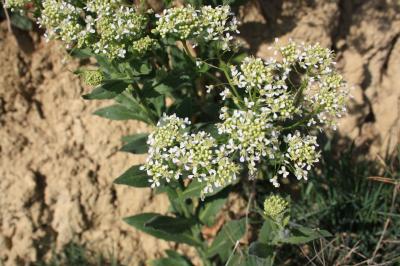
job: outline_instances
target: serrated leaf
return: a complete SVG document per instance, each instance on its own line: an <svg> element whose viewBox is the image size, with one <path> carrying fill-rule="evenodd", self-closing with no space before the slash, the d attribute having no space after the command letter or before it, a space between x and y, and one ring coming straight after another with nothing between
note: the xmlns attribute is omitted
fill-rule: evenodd
<svg viewBox="0 0 400 266"><path fill-rule="evenodd" d="M128 86L128 84L122 81L116 80L109 80L111 81L107 81L103 84L97 87L91 92L82 96L84 99L89 100L108 99L112 99L114 98L125 90Z"/></svg>
<svg viewBox="0 0 400 266"><path fill-rule="evenodd" d="M143 154L147 152L148 151L148 147L147 140L149 134L145 133L140 133L133 135L124 137L122 141L126 142L120 150L124 152L127 152L135 154Z"/></svg>
<svg viewBox="0 0 400 266"><path fill-rule="evenodd" d="M185 243L189 245L196 246L200 246L203 244L193 237L189 231L176 234L177 233L171 233L166 230L156 229L152 227L146 226L147 223L153 219L158 216L163 216L156 213L143 213L134 216L128 217L124 219L128 224L143 232L144 232L153 236L164 240L171 241L179 243Z"/></svg>
<svg viewBox="0 0 400 266"><path fill-rule="evenodd" d="M227 260L231 252L232 247L235 245L236 241L240 240L244 235L246 230L246 226L245 219L237 220L227 222L220 231L215 238L211 245L207 251L207 257L212 257L218 254L224 262Z"/></svg>
<svg viewBox="0 0 400 266"><path fill-rule="evenodd" d="M140 169L141 165L134 165L116 179L114 181L115 184L119 184L142 188L146 187L150 187L151 183L149 182L149 178L150 178L145 171Z"/></svg>

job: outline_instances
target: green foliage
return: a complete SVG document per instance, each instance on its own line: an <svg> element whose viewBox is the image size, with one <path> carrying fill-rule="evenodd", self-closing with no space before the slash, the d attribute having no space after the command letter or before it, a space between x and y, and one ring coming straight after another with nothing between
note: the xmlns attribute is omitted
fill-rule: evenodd
<svg viewBox="0 0 400 266"><path fill-rule="evenodd" d="M92 254L82 246L74 243L70 243L65 246L61 252L57 253L53 252L51 257L48 261L44 261L40 260L32 265L39 266L120 266L116 259L112 256L101 254Z"/></svg>
<svg viewBox="0 0 400 266"><path fill-rule="evenodd" d="M293 206L292 218L299 223L306 224L312 227L328 229L334 236L333 241L322 241L316 252L322 251L315 258L325 256L331 260L328 265L337 263L338 261L350 265L360 263L373 257L376 248L377 253L375 262L390 262L399 258L400 248L396 242L400 233L400 217L398 211L400 207L400 199L393 194L400 179L399 162L400 157L391 156L385 161L371 161L358 155L353 146L339 152L332 148L332 140L328 140L324 148L322 173L313 174L308 184L302 184L302 192L299 199ZM298 250L286 249L282 254L282 261L289 257L295 260L306 262L307 260L298 255ZM377 248L385 223L390 217L390 224L383 238L391 240L378 249ZM370 178L375 176L383 176L386 184ZM348 251L357 247L357 253L350 256Z"/></svg>
<svg viewBox="0 0 400 266"><path fill-rule="evenodd" d="M234 221L230 221L225 224L221 230L217 235L209 248L207 252L207 257L212 257L218 254L223 261L227 261L231 252L232 247L236 244L236 241L238 241L242 238L246 231L246 224L245 219Z"/></svg>
<svg viewBox="0 0 400 266"><path fill-rule="evenodd" d="M190 231L191 227L194 226L194 221L183 218L164 216L154 213L143 213L141 214L125 218L125 222L139 230L156 237L164 240L177 242L195 246L201 246L202 243L193 236Z"/></svg>
<svg viewBox="0 0 400 266"><path fill-rule="evenodd" d="M114 180L115 185L116 184L121 184L130 186L135 187L148 187L150 186L149 179L148 175L142 170L140 169L140 165L134 165L125 172L120 176Z"/></svg>
<svg viewBox="0 0 400 266"><path fill-rule="evenodd" d="M122 146L121 151L127 152L135 154L143 154L147 152L148 148L148 146L146 142L148 137L148 134L144 133L139 133L141 134L137 134L123 137L122 140L124 143L123 148Z"/></svg>

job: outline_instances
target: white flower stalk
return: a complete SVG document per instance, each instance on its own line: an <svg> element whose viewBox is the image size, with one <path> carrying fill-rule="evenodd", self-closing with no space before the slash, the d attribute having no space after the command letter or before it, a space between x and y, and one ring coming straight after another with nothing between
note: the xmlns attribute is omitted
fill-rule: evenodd
<svg viewBox="0 0 400 266"><path fill-rule="evenodd" d="M172 37L181 40L189 40L193 41L195 45L201 42L205 42L216 41L220 43L223 50L229 50L229 42L233 39L232 34L237 32L237 20L232 14L229 6L220 6L214 8L210 6L204 6L199 10L195 10L191 5L184 7L178 7L164 10L164 11L157 21L157 27L152 31L158 34L163 38Z"/></svg>
<svg viewBox="0 0 400 266"><path fill-rule="evenodd" d="M140 39L147 24L147 19L146 17L135 12L135 8L124 7L122 6L110 13L107 8L104 12L100 10L97 15L96 26L97 33L99 36L99 41L93 45L94 51L97 53L102 53L107 55L111 58L119 57L124 58L127 51L127 45L132 43L135 40Z"/></svg>
<svg viewBox="0 0 400 266"><path fill-rule="evenodd" d="M271 58L266 61L258 58L250 57L245 58L239 67L231 66L232 83L247 94L246 98L263 112L270 114L271 119L276 121L287 121L295 119L305 120L309 126L320 126L326 125L336 128L336 120L346 112L346 100L348 96L348 89L342 77L335 70L332 52L328 49L322 48L318 44L312 45L298 44L292 41L285 46L276 46L276 53L279 57ZM233 96L227 88L223 93L223 98L227 95Z"/></svg>
<svg viewBox="0 0 400 266"><path fill-rule="evenodd" d="M83 11L82 9L73 5L66 1L54 0L43 0L43 6L42 15L38 22L42 26L47 27L46 36L49 39L58 38L62 40L69 46L75 43L84 43L87 35L83 34L84 30L83 26L79 23L80 15Z"/></svg>
<svg viewBox="0 0 400 266"><path fill-rule="evenodd" d="M160 181L164 179L168 182L173 179L177 179L182 175L182 171L175 165L178 162L174 160L180 156L180 150L176 148L178 144L183 141L187 134L186 132L187 126L191 124L187 119L185 120L176 117L175 115L171 116L165 116L157 123L157 129L149 135L147 143L150 147L148 151L148 156L147 161L143 168L152 179L148 180L152 183L151 187L156 187L160 186Z"/></svg>
<svg viewBox="0 0 400 266"><path fill-rule="evenodd" d="M88 47L98 54L102 54L111 59L118 58L124 58L128 52L128 48L134 44L133 48L141 52L145 49L149 49L153 43L143 39L148 20L146 16L138 13L134 8L123 6L123 2L118 0L96 0L88 1L85 7L81 8L74 5L72 1L52 0L44 0L42 14L39 20L39 24L47 29L46 36L50 39L60 39L64 41L68 47L74 47L81 48Z"/></svg>
<svg viewBox="0 0 400 266"><path fill-rule="evenodd" d="M240 169L227 155L226 150L222 147L218 147L216 140L207 133L201 131L192 135L187 133L187 126L191 124L187 119L183 120L174 115L170 116L164 116L159 123L156 129L148 138L149 150L149 155L146 163L143 168L151 178L150 181L152 187L160 186L161 181L169 182L174 179L179 179L184 173L187 178L205 182L205 186L202 193L204 194L212 192L216 188L218 188L230 183L235 179Z"/></svg>
<svg viewBox="0 0 400 266"><path fill-rule="evenodd" d="M5 2L5 6L6 8L19 9L24 8L27 4L31 2L31 0L6 0Z"/></svg>
<svg viewBox="0 0 400 266"><path fill-rule="evenodd" d="M311 169L314 163L318 162L320 157L320 153L316 150L318 146L316 137L308 135L302 136L298 130L293 135L289 134L285 136L284 140L287 144L287 150L285 154L286 159L290 160L290 164L294 169L294 174L299 180L303 179L307 180L308 176L308 173ZM286 169L282 167L280 173L284 178L287 174Z"/></svg>
<svg viewBox="0 0 400 266"><path fill-rule="evenodd" d="M273 58L266 61L252 57L245 58L239 67L231 67L231 77L228 77L230 86L224 88L220 95L224 101L236 103L236 107L223 107L220 112L221 122L216 125L222 141L218 142L207 133L201 131L194 134L180 132L176 135L170 128L166 133L164 126L156 130L155 135L150 138L150 159L145 166L154 184L159 185L162 177L168 182L173 178L185 177L207 183L203 193L208 193L233 181L241 169L247 169L249 178L254 178L261 164L264 163L274 169L270 181L275 188L280 186L279 178L288 178L291 173L299 179L307 180L313 165L319 161L320 154L318 150L317 138L311 134L324 125L334 126L337 118L346 111L345 104L348 92L341 76L336 73L331 52L316 45L310 46L291 42L287 45L277 48L281 58ZM182 121L175 116L171 116L169 121ZM157 143L159 134L167 136ZM176 137L170 141L171 134ZM311 132L306 134L300 132ZM198 15L195 11L194 16Z"/></svg>
<svg viewBox="0 0 400 266"><path fill-rule="evenodd" d="M279 132L274 129L267 116L264 115L251 110L244 111L235 109L231 115L224 109L221 117L223 121L222 123L217 125L219 134L227 134L229 138L226 148L229 154L238 153L240 162L243 163L247 162L250 176L253 177L257 170L257 164L264 158L274 159L278 150L278 140Z"/></svg>

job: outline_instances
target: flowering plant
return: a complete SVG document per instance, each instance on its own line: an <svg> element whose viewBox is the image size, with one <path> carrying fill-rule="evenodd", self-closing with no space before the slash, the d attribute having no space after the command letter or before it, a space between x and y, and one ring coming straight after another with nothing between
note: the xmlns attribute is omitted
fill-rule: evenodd
<svg viewBox="0 0 400 266"><path fill-rule="evenodd" d="M252 265L257 262L267 265L273 264L275 257L273 246L285 243L304 243L330 234L322 230L314 230L289 223L289 201L277 195L268 196L263 206L258 201L266 195L257 195L257 185L277 187L293 178L307 180L310 172L319 159L317 132L327 127L336 128L336 120L346 112L345 104L348 92L342 77L335 69L332 52L317 44L311 45L290 41L284 46L276 42L272 48L274 56L266 60L245 55L235 42L234 36L238 33L238 22L228 6L202 6L198 9L190 5L167 8L159 15L142 5L135 7L121 0L95 0L81 1L44 0L39 8L41 13L38 23L47 29L46 38L63 40L72 54L78 57L94 57L97 61L97 69L81 69L76 71L88 85L98 86L83 98L90 100L114 99L116 104L97 110L94 114L114 120L139 120L151 126L151 134L138 134L126 137L122 150L136 154L149 153L145 164L133 166L116 179L115 183L138 187L152 187L155 193L166 193L171 203L170 215L145 213L126 218L128 223L140 230L162 239L195 246L204 265L223 263L227 265ZM247 210L242 219L227 221L209 245L201 229L215 224L229 194L234 190L249 191ZM189 265L185 257L170 250L167 258L152 261L153 265ZM259 232L257 241L251 241L250 233Z"/></svg>

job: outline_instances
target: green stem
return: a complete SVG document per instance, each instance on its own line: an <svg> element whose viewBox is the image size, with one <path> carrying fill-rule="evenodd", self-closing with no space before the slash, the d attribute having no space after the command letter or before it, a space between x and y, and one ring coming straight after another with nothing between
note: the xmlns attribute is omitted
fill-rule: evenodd
<svg viewBox="0 0 400 266"><path fill-rule="evenodd" d="M127 91L123 92L123 94L130 99L138 104L142 110L146 113L149 118L147 122L151 125L154 126L156 125L156 121L155 120L154 115L149 107L146 105L145 100L140 97L140 101L138 101ZM140 94L140 92L137 93ZM136 89L138 89L137 87Z"/></svg>
<svg viewBox="0 0 400 266"><path fill-rule="evenodd" d="M236 89L235 85L233 83L227 70L226 64L221 60L220 59L220 64L222 67L220 68L224 74L224 75L227 80L233 94L237 101L234 101L238 108L240 109L243 102L243 100L240 96L237 90Z"/></svg>
<svg viewBox="0 0 400 266"><path fill-rule="evenodd" d="M212 266L212 265L211 261L207 258L206 253L207 247L208 249L207 244L204 240L201 235L201 227L202 226L198 225L193 229L193 234L196 236L199 241L199 242L203 242L203 246L197 247L196 246L196 250L202 262L203 266Z"/></svg>

